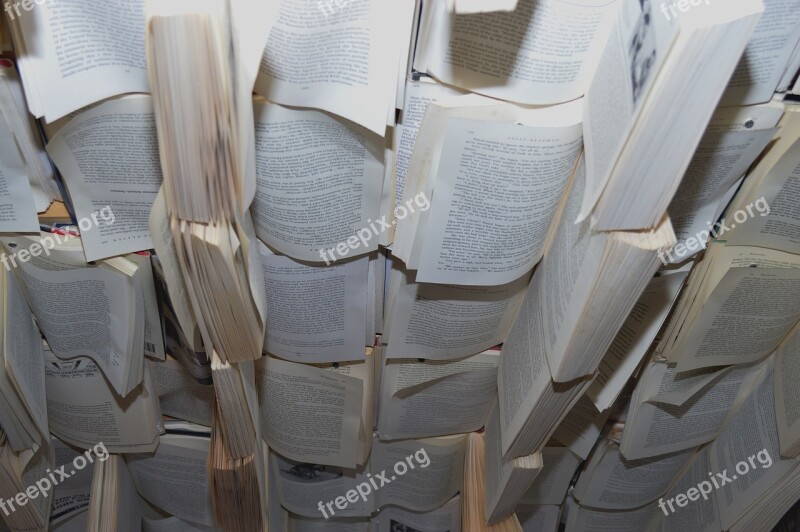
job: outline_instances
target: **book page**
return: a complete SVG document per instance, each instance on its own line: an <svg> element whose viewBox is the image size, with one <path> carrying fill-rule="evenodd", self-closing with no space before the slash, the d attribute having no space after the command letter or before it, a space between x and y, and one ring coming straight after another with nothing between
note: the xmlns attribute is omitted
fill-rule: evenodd
<svg viewBox="0 0 800 532"><path fill-rule="evenodd" d="M416 511L430 511L439 507L463 490L464 464L466 449L466 435L460 435L437 438L391 442L374 442L371 469L373 477L382 472L390 483L382 486L375 495L376 507L381 507L390 504ZM399 463L403 464L407 470L406 474L398 475L400 468Z"/></svg>
<svg viewBox="0 0 800 532"><path fill-rule="evenodd" d="M0 114L0 232L39 232L39 225L33 192L22 160L10 129L4 117Z"/></svg>
<svg viewBox="0 0 800 532"><path fill-rule="evenodd" d="M584 505L600 509L618 510L633 509L651 503L663 495L694 454L694 448L674 454L664 455L646 459L633 461L625 460L616 444L604 440L598 447L581 475L575 488L574 496Z"/></svg>
<svg viewBox="0 0 800 532"><path fill-rule="evenodd" d="M441 361L391 360L382 368L380 409L377 428L382 439L406 439L472 432L483 427L491 401L497 391L497 365L499 361L499 352L481 354L459 360Z"/></svg>
<svg viewBox="0 0 800 532"><path fill-rule="evenodd" d="M737 401L748 388L747 383L755 370L747 365L733 369L679 406L663 403L644 402L636 406L635 417L628 418L621 442L622 453L626 459L633 460L675 452L698 446L714 439ZM648 367L638 383L647 390L661 389L666 392L674 385L676 370L660 363Z"/></svg>
<svg viewBox="0 0 800 532"><path fill-rule="evenodd" d="M764 0L764 11L757 24L753 34L721 100L720 105L727 106L741 106L770 101L775 91L800 37L800 13L792 0Z"/></svg>
<svg viewBox="0 0 800 532"><path fill-rule="evenodd" d="M48 440L49 434L45 387L45 363L41 335L34 321L16 277L12 272L3 272L5 294L3 308L4 324L2 328L3 334L3 358L6 370L42 437Z"/></svg>
<svg viewBox="0 0 800 532"><path fill-rule="evenodd" d="M599 531L613 530L617 532L640 532L647 529L647 525L653 518L658 509L653 505L646 506L635 510L614 512L597 510L591 508L576 505L568 514L566 526L568 530Z"/></svg>
<svg viewBox="0 0 800 532"><path fill-rule="evenodd" d="M689 273L689 269L685 268L674 272L662 271L660 275L653 279L643 293L615 338L599 367L599 372L587 391L587 395L600 411L609 409L623 389L648 351L672 308L683 284Z"/></svg>
<svg viewBox="0 0 800 532"><path fill-rule="evenodd" d="M781 459L777 428L775 424L773 389L773 365L770 359L765 366L762 378L748 398L739 407L710 448L711 471L719 472L728 471L731 479L716 492L722 528L726 530L754 504L765 496L785 476L797 470L797 459Z"/></svg>
<svg viewBox="0 0 800 532"><path fill-rule="evenodd" d="M91 359L84 357L62 360L49 351L45 351L45 381L50 429L53 434L64 441L81 448L88 449L100 442L104 443L110 452L118 453L137 452L151 452L158 444L158 419L155 419L153 402L158 400L145 377L145 382L123 400L111 390L98 367Z"/></svg>
<svg viewBox="0 0 800 532"><path fill-rule="evenodd" d="M82 226L81 231L87 261L153 248L149 225L150 212L163 179L161 169L152 101L149 96L136 96L109 101L80 113L53 137L48 144L47 150L66 182L78 218L92 221L89 231Z"/></svg>
<svg viewBox="0 0 800 532"><path fill-rule="evenodd" d="M573 477L582 460L568 449L564 447L545 446L541 452L544 466L519 503L527 505L561 505L567 492Z"/></svg>
<svg viewBox="0 0 800 532"><path fill-rule="evenodd" d="M775 358L775 368L774 372L775 414L781 452L786 456L792 456L795 452L790 452L800 440L800 395L795 393L797 384L800 380L800 329L796 329L779 348Z"/></svg>
<svg viewBox="0 0 800 532"><path fill-rule="evenodd" d="M461 496L456 496L441 507L428 512L415 512L392 506L388 506L380 510L376 518L378 524L376 532L393 532L406 530L410 531L419 530L442 530L450 532L461 532Z"/></svg>
<svg viewBox="0 0 800 532"><path fill-rule="evenodd" d="M515 513L520 523L523 532L557 532L560 520L561 508L557 505L537 505L519 504L516 509Z"/></svg>
<svg viewBox="0 0 800 532"><path fill-rule="evenodd" d="M95 102L123 93L149 92L145 53L145 27L144 0L111 0L100 3L90 0L76 0L68 2L43 2L19 19L19 25L25 38L25 56L22 76L26 86L26 95L33 114L50 122Z"/></svg>
<svg viewBox="0 0 800 532"><path fill-rule="evenodd" d="M800 253L800 210L796 207L800 201L800 139L797 139L772 169L757 192L761 196L742 210L727 215L725 221L732 231L724 236L730 245L752 245L772 248L797 254Z"/></svg>
<svg viewBox="0 0 800 532"><path fill-rule="evenodd" d="M454 14L448 10L445 2L434 2L430 8L432 14L420 30L428 34L419 53L424 56L424 63L417 66L445 83L500 99L527 104L546 105L576 99L583 95L613 22L618 3L606 0L582 0L577 2L520 0L513 11L464 15Z"/></svg>
<svg viewBox="0 0 800 532"><path fill-rule="evenodd" d="M444 98L463 95L463 92L447 86L436 83L416 82L407 82L405 93L405 99L400 123L395 127L395 159L394 163L395 209L402 204L405 183L418 132L429 104L437 102Z"/></svg>
<svg viewBox="0 0 800 532"><path fill-rule="evenodd" d="M276 358L267 357L258 363L257 381L262 422L266 441L271 448L290 459L340 467L356 468L359 430L361 421L362 399L364 384L362 380L322 369L284 361Z"/></svg>
<svg viewBox="0 0 800 532"><path fill-rule="evenodd" d="M683 332L674 349L682 354L677 367L682 371L711 366L753 362L772 352L800 319L800 299L793 296L800 290L800 268L770 268L730 268L710 295L691 327Z"/></svg>
<svg viewBox="0 0 800 532"><path fill-rule="evenodd" d="M716 222L715 214L721 208L727 193L761 153L778 130L770 128L761 130L707 131L699 145L668 210L679 245L687 246L683 253L678 253L679 248L674 249L675 256L669 255L673 263L681 262L704 249L714 222ZM693 237L696 242L686 242Z"/></svg>
<svg viewBox="0 0 800 532"><path fill-rule="evenodd" d="M269 456L271 482L278 496L281 506L298 515L315 518L325 517L319 509L319 502L325 503L334 501L337 497L342 496L362 482L368 482L368 465L362 466L357 469L345 469L338 467L290 460L272 451ZM370 496L365 502L360 496L355 503L349 502L345 509L328 509L329 517L338 518L343 517L370 516L374 510L374 499Z"/></svg>
<svg viewBox="0 0 800 532"><path fill-rule="evenodd" d="M400 39L388 39L386 35L395 35L391 11L376 0L351 0L343 5L311 0L283 0L275 3L265 24L269 27L269 36L254 91L270 100L285 105L319 108L336 114L363 126L381 136L385 133L387 110L394 107Z"/></svg>
<svg viewBox="0 0 800 532"><path fill-rule="evenodd" d="M251 210L258 236L266 243L280 252L299 260L330 263L351 256L362 255L378 248L378 236L372 227L378 221L383 177L384 140L373 133L319 111L290 109L272 104L257 104L255 108L256 140L256 196ZM357 236L362 230L364 235L363 241Z"/></svg>
<svg viewBox="0 0 800 532"><path fill-rule="evenodd" d="M134 321L132 301L137 298L127 278L120 273L99 267L89 267L58 271L48 271L34 265L34 261L20 263L18 270L30 307L45 337L54 353L61 358L88 356L95 361L118 393L124 394L129 386L126 358L136 355L128 352L131 338L130 324Z"/></svg>
<svg viewBox="0 0 800 532"><path fill-rule="evenodd" d="M528 287L522 304L502 348L498 376L498 388L503 454L507 452L527 422L529 416L543 395L546 388L551 386L551 380L545 354L545 337L539 303L542 279L542 272L537 269Z"/></svg>
<svg viewBox="0 0 800 532"><path fill-rule="evenodd" d="M89 505L94 465L89 464L86 468L74 471L74 475L56 485L52 495L52 507L50 517L50 530L60 530L53 526L64 522L87 510ZM57 467L66 464L72 464L74 459L81 454L56 438L50 438L55 458L54 462Z"/></svg>
<svg viewBox="0 0 800 532"><path fill-rule="evenodd" d="M267 299L267 320L265 350L272 354L294 362L315 363L358 360L364 358L364 327L367 317L367 298L368 256L326 267L309 265L285 256L276 255L259 241L258 245Z"/></svg>
<svg viewBox="0 0 800 532"><path fill-rule="evenodd" d="M390 306L389 330L386 334L388 344L385 354L387 358L424 358L443 360L463 357L477 353L499 344L503 341L519 306L528 282L527 275L505 285L486 287L465 287L416 283L412 282L413 276L396 269L393 275L401 276L400 287Z"/></svg>
<svg viewBox="0 0 800 532"><path fill-rule="evenodd" d="M147 363L155 381L162 414L201 425L211 427L215 392L213 385L198 383L183 367L179 362L171 358L167 358L164 362L150 360Z"/></svg>
<svg viewBox="0 0 800 532"><path fill-rule="evenodd" d="M689 502L686 498L687 491L692 488L698 489L698 485L705 483L710 486L709 474L715 471L711 468L709 447L704 447L695 457L685 472L664 497L663 506L650 505L654 511L652 525L659 525L656 529L660 532L684 532L688 530L700 532L717 532L722 529L719 519L719 514L716 502L718 491L712 490L710 495L702 496L697 496L696 500ZM678 494L684 494L684 505L673 505Z"/></svg>
<svg viewBox="0 0 800 532"><path fill-rule="evenodd" d="M542 256L547 234L582 145L582 129L580 125L559 128L525 127L512 123L500 123L450 117L444 130L443 156L436 172L434 193L427 221L425 239L418 266L417 281L469 285L496 285L510 282L528 272Z"/></svg>
<svg viewBox="0 0 800 532"><path fill-rule="evenodd" d="M594 447L610 413L610 410L600 412L585 393L566 415L552 436L553 439L564 445L581 458L586 459Z"/></svg>
<svg viewBox="0 0 800 532"><path fill-rule="evenodd" d="M588 217L601 195L611 175L613 167L621 152L629 134L648 94L654 85L654 80L666 57L677 31L677 23L655 12L654 3L649 0L621 2L617 21L606 44L584 100L585 147L587 171L587 181L578 221L583 221Z"/></svg>
<svg viewBox="0 0 800 532"><path fill-rule="evenodd" d="M161 437L161 442L155 453L130 455L126 458L131 476L140 495L151 504L178 518L205 526L214 526L214 521L207 470L209 441L208 437L202 437L168 434Z"/></svg>

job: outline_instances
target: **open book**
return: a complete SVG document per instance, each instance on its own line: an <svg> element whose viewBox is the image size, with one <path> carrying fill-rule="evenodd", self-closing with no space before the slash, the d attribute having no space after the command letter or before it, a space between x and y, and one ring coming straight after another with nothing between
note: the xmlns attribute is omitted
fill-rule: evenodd
<svg viewBox="0 0 800 532"><path fill-rule="evenodd" d="M500 358L500 350L489 350L482 353L461 359L440 361L432 360L398 359L387 360L382 368L380 396L377 430L381 438L387 440L428 437L477 431L484 427L497 386L497 368Z"/></svg>
<svg viewBox="0 0 800 532"><path fill-rule="evenodd" d="M78 219L95 220L95 227L82 234L87 261L154 248L147 220L162 182L154 113L151 96L137 95L109 100L79 113L50 138L47 148L49 154L65 181ZM113 221L104 216L101 223L97 223L98 213L113 212Z"/></svg>
<svg viewBox="0 0 800 532"><path fill-rule="evenodd" d="M519 0L515 8L501 13L466 14L458 7L465 1L457 0L455 14L445 1L423 2L419 39L414 60L416 70L428 73L445 83L500 99L535 105L546 105L577 99L583 95L599 60L600 54L613 24L619 2L600 0L583 0L576 2L557 0ZM487 2L479 2L485 10ZM473 0L470 5L479 5Z"/></svg>
<svg viewBox="0 0 800 532"><path fill-rule="evenodd" d="M694 269L658 348L660 354L671 362L677 362L680 371L706 367L754 362L773 352L800 319L800 302L794 295L800 286L800 256L763 247L731 246L720 243L712 245Z"/></svg>
<svg viewBox="0 0 800 532"><path fill-rule="evenodd" d="M51 351L45 350L45 379L50 427L53 434L65 442L80 448L89 448L98 442L103 442L109 451L117 453L151 451L159 445L159 432L163 429L159 401L149 370L145 368L143 382L124 399L113 391L96 363L85 356L61 361Z"/></svg>
<svg viewBox="0 0 800 532"><path fill-rule="evenodd" d="M37 481L48 478L51 468L55 468L53 449L48 438L32 448L18 453L13 451L7 441L4 432L0 428L0 498L3 502L3 519L12 530L47 530L52 500L49 494L43 494L36 486ZM25 493L31 485L36 489L37 496L30 498Z"/></svg>
<svg viewBox="0 0 800 532"><path fill-rule="evenodd" d="M652 228L659 224L689 164L721 94L742 53L763 9L761 0L746 0L736 3L704 2L675 18L662 16L650 1L623 0L616 25L605 48L585 100L585 132L587 171L587 186L579 219L592 217L598 228L604 230Z"/></svg>
<svg viewBox="0 0 800 532"><path fill-rule="evenodd" d="M119 455L111 455L106 460L97 462L94 467L94 474L92 483L88 519L87 532L139 532L141 528L141 511L138 496L123 456Z"/></svg>
<svg viewBox="0 0 800 532"><path fill-rule="evenodd" d="M61 199L61 194L56 183L52 166L43 147L42 138L36 122L29 113L18 74L12 62L0 59L0 121L4 120L11 134L2 136L0 143L5 146L16 143L33 196L36 211L41 212L45 211L54 199ZM4 150L2 160L7 166L13 159L8 152ZM25 201L20 203L20 207L29 205L25 195ZM24 186L16 185L21 191Z"/></svg>
<svg viewBox="0 0 800 532"><path fill-rule="evenodd" d="M472 95L429 104L427 108L407 171L412 180L405 183L402 204L397 209L398 224L392 253L404 261L409 269L417 271L416 282L470 285L498 285L512 282L529 272L542 257L548 233L583 144L579 102L539 109L526 109L509 104L499 105L491 100Z"/></svg>
<svg viewBox="0 0 800 532"><path fill-rule="evenodd" d="M417 512L428 512L440 507L464 489L464 470L467 434L434 438L393 442L374 442L369 462L355 470L290 460L274 452L270 453L270 476L275 483L280 505L298 515L315 518L365 517L388 504ZM343 508L333 505L336 498L360 486L371 485L371 478L380 488L350 502ZM403 466L394 466L401 462L405 465L406 474L398 475Z"/></svg>
<svg viewBox="0 0 800 532"><path fill-rule="evenodd" d="M0 274L0 298L2 302L2 318L0 322L0 337L2 344L0 351L0 424L5 434L6 444L17 453L50 442L45 386L45 361L40 333L28 307L18 281L12 272L1 269Z"/></svg>
<svg viewBox="0 0 800 532"><path fill-rule="evenodd" d="M113 0L99 4L90 0L77 0L66 3L41 3L17 17L9 17L21 76L24 82L26 97L31 114L51 122L92 103L123 93L149 91L145 58L145 0Z"/></svg>
<svg viewBox="0 0 800 532"><path fill-rule="evenodd" d="M788 457L797 457L800 453L800 418L796 415L798 396L796 389L800 373L800 328L796 328L779 347L775 355L774 374L775 413L777 429L779 438L781 455Z"/></svg>
<svg viewBox="0 0 800 532"><path fill-rule="evenodd" d="M293 362L314 363L358 360L363 356L365 344L365 327L367 320L369 260L366 256L325 267L307 264L286 256L275 254L259 240L258 248L263 274L268 312L264 347L266 352ZM374 336L374 331L368 331L369 336Z"/></svg>
<svg viewBox="0 0 800 532"><path fill-rule="evenodd" d="M15 273L19 278L28 303L50 347L57 356L64 359L85 355L95 361L119 395L125 398L142 380L145 349L155 356L155 341L161 342L160 327L156 321L149 330L154 340L145 341L145 305L144 290L147 273L152 284L149 261L145 264L123 257L116 257L98 262L93 265L86 264L79 238L42 233L38 236L7 236L2 238L5 251L11 254L11 261L19 260ZM148 298L151 317L156 308L154 292ZM64 316L73 316L72 320L66 320Z"/></svg>
<svg viewBox="0 0 800 532"><path fill-rule="evenodd" d="M266 441L272 449L291 459L347 468L353 468L366 462L372 440L373 413L372 398L373 364L371 350L365 361L319 365L298 364L271 357L265 357L257 363L257 379L262 422Z"/></svg>
<svg viewBox="0 0 800 532"><path fill-rule="evenodd" d="M164 361L147 360L147 364L152 375L155 383L162 414L171 417L205 426L211 428L211 417L213 409L215 393L214 387L211 383L201 384L175 359L169 357Z"/></svg>
<svg viewBox="0 0 800 532"><path fill-rule="evenodd" d="M270 1L266 19L260 23L268 28L269 35L255 88L258 94L283 105L318 108L336 114L365 127L383 137L387 124L394 122L398 78L404 78L415 3L404 0L387 3L376 0L366 0L350 7L343 3L321 2L317 5L301 0Z"/></svg>

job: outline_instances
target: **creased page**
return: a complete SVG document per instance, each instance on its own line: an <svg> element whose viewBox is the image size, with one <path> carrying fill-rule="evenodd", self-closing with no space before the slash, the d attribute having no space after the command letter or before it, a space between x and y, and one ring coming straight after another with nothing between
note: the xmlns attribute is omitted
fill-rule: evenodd
<svg viewBox="0 0 800 532"><path fill-rule="evenodd" d="M445 137L427 224L424 247L419 261L417 282L448 283L467 285L496 285L510 282L528 272L542 256L547 234L582 145L582 129L580 125L558 128L530 127L450 117L444 132Z"/></svg>
<svg viewBox="0 0 800 532"><path fill-rule="evenodd" d="M258 243L268 308L265 347L267 352L285 359L296 362L314 363L358 360L364 358L364 327L367 317L367 296L368 256L326 267L309 265L284 256L273 254L265 245Z"/></svg>
<svg viewBox="0 0 800 532"><path fill-rule="evenodd" d="M355 468L357 463L358 439L362 408L363 380L321 369L267 357L260 362L257 380L262 420L265 438L271 448L290 459L340 467Z"/></svg>
<svg viewBox="0 0 800 532"><path fill-rule="evenodd" d="M352 0L345 3L319 2L315 0L280 0L266 22L270 31L255 88L256 92L272 101L287 105L319 108L339 115L363 126L381 136L385 133L387 109L394 107L398 44L385 36L395 34L387 9L377 0Z"/></svg>
<svg viewBox="0 0 800 532"><path fill-rule="evenodd" d="M127 398L121 399L112 391L95 363L90 358L80 357L65 361L56 357L49 351L45 351L48 414L52 433L64 441L87 450L101 441L112 453L153 451L158 443L157 421L154 417L153 401L158 401L155 392L142 385Z"/></svg>
<svg viewBox="0 0 800 532"><path fill-rule="evenodd" d="M154 114L150 96L136 96L109 101L79 114L50 141L47 150L66 181L78 218L94 221L91 231L81 231L87 261L153 248L148 219L162 180ZM98 224L98 215L102 215L102 219Z"/></svg>
<svg viewBox="0 0 800 532"><path fill-rule="evenodd" d="M0 232L39 232L39 224L32 189L16 144L11 131L5 119L0 114Z"/></svg>
<svg viewBox="0 0 800 532"><path fill-rule="evenodd" d="M131 333L131 324L134 320L130 303L136 296L124 275L104 268L83 268L60 271L46 271L29 262L21 264L19 270L29 304L38 323L53 352L62 358L88 356L96 362L117 391L122 395L127 391L128 381L126 357L134 356L128 350Z"/></svg>
<svg viewBox="0 0 800 532"><path fill-rule="evenodd" d="M567 414L553 434L552 438L566 446L574 453L584 459L588 457L596 443L609 415L611 410L599 411L585 393Z"/></svg>
<svg viewBox="0 0 800 532"><path fill-rule="evenodd" d="M387 358L402 358L417 357L443 360L463 357L477 353L499 344L503 341L520 304L528 281L528 275L507 284L493 287L464 287L418 283L412 282L404 275L401 285L391 306L390 330L386 353Z"/></svg>
<svg viewBox="0 0 800 532"><path fill-rule="evenodd" d="M2 328L4 337L3 354L8 374L28 409L31 417L44 439L49 438L45 385L45 363L40 332L34 321L16 277L11 272L1 272L5 277L5 303L3 309L5 323Z"/></svg>
<svg viewBox="0 0 800 532"><path fill-rule="evenodd" d="M389 481L376 494L376 506L381 507L390 504L417 511L430 511L442 505L463 489L464 463L466 448L466 435L387 443L378 441L374 444L371 465L373 477L379 478L379 473ZM407 467L397 466L400 462ZM405 474L398 473L405 469Z"/></svg>
<svg viewBox="0 0 800 532"><path fill-rule="evenodd" d="M318 111L289 109L273 104L256 104L256 196L251 210L258 236L273 248L296 259L330 264L346 257L365 254L378 248L378 231L373 229L378 220L383 179L383 139L359 127Z"/></svg>
<svg viewBox="0 0 800 532"><path fill-rule="evenodd" d="M204 426L211 427L215 391L213 386L198 383L183 367L180 363L170 357L163 361L146 361L149 367L156 385L162 413L169 416L199 424Z"/></svg>
<svg viewBox="0 0 800 532"><path fill-rule="evenodd" d="M378 431L383 439L401 439L427 437L476 431L483 427L492 399L496 393L498 352L492 354L482 354L460 360L448 361L428 361L390 360L382 369L380 410L378 420Z"/></svg>
<svg viewBox="0 0 800 532"><path fill-rule="evenodd" d="M344 509L321 506L327 513L320 513L320 504L331 502L364 482L368 483L368 467L363 466L357 470L290 460L271 451L270 456L270 476L273 483L271 488L279 492L278 498L283 507L296 514L308 517L340 517L369 516L374 510L374 499L371 497L364 500L360 497L354 502L348 503Z"/></svg>
<svg viewBox="0 0 800 532"><path fill-rule="evenodd" d="M38 117L44 116L47 121L51 122L90 104L118 94L137 92L149 92L145 55L145 29L144 0L110 0L98 3L93 0L71 0L67 2L41 2L19 19L22 32L25 36L26 61L33 64L35 80L23 75L23 80L32 86L26 94L30 103L35 90L31 112Z"/></svg>
<svg viewBox="0 0 800 532"><path fill-rule="evenodd" d="M611 407L648 351L672 308L683 284L689 273L689 269L682 269L671 273L663 272L652 280L632 310L600 364L598 374L587 391L587 395L599 410L605 410Z"/></svg>
<svg viewBox="0 0 800 532"><path fill-rule="evenodd" d="M138 492L147 501L170 514L190 522L212 527L214 520L207 471L209 441L208 437L199 437L167 434L161 438L161 443L155 453L131 455L127 457L128 467Z"/></svg>
<svg viewBox="0 0 800 532"><path fill-rule="evenodd" d="M430 25L421 29L427 33L425 47L428 73L446 83L497 98L526 104L545 105L576 99L583 95L614 20L618 3L612 0L583 0L572 2L557 0L519 0L515 10L501 13L452 14L444 1L434 2Z"/></svg>

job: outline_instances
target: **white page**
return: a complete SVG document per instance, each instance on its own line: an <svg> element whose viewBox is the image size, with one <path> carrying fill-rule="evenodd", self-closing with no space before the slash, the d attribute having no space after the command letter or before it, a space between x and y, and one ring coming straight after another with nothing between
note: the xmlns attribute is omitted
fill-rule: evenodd
<svg viewBox="0 0 800 532"><path fill-rule="evenodd" d="M775 401L775 414L781 450L788 456L792 456L787 451L800 440L800 396L795 392L797 384L800 380L800 334L797 328L779 348L778 352L775 357L774 385Z"/></svg>
<svg viewBox="0 0 800 532"><path fill-rule="evenodd" d="M530 127L450 117L445 128L441 162L438 167L433 197L426 226L425 243L419 260L417 282L448 283L468 285L496 285L510 282L527 273L542 256L546 236L582 145L582 129L580 125L558 128Z"/></svg>
<svg viewBox="0 0 800 532"><path fill-rule="evenodd" d="M689 269L685 268L671 273L663 272L652 280L643 293L615 338L599 367L599 372L586 393L598 409L602 411L610 408L625 386L652 344L674 304L682 286L689 273Z"/></svg>
<svg viewBox="0 0 800 532"><path fill-rule="evenodd" d="M150 253L140 253L129 254L126 258L138 266L136 274L138 278L139 290L143 302L144 318L144 354L163 361L166 356L161 324L161 319L155 287L154 273Z"/></svg>
<svg viewBox="0 0 800 532"><path fill-rule="evenodd" d="M110 452L118 453L129 452L151 452L158 444L158 421L154 416L153 401L158 401L154 391L143 385L139 387L128 397L123 400L112 391L97 366L91 359L84 357L62 360L56 357L49 351L45 351L45 380L47 391L48 413L51 432L64 441L87 450L100 442L104 443Z"/></svg>
<svg viewBox="0 0 800 532"><path fill-rule="evenodd" d="M25 168L12 134L5 119L0 114L0 232L39 232L39 224L33 194L29 180L25 172Z"/></svg>
<svg viewBox="0 0 800 532"><path fill-rule="evenodd" d="M713 472L710 462L709 447L704 447L696 456L687 470L664 497L664 506L662 510L653 503L647 507L653 507L653 519L651 526L658 524L657 531L662 532L685 532L689 530L700 532L717 532L722 530L716 502L717 492L713 490L709 497L698 497L697 500L685 503L683 507L673 505L670 510L668 504L674 500L678 494L685 494L691 488L697 489L698 484L704 481L709 483L709 473Z"/></svg>
<svg viewBox="0 0 800 532"><path fill-rule="evenodd" d="M272 101L286 105L320 108L339 115L363 126L381 136L385 133L387 108L394 107L399 40L386 39L386 35L394 35L392 12L375 0L350 0L342 7L338 3L330 6L314 0L282 0L274 4L265 22L270 32L255 88L257 93Z"/></svg>
<svg viewBox="0 0 800 532"><path fill-rule="evenodd" d="M334 262L345 257L365 254L378 248L378 236L371 228L378 219L383 178L383 139L359 127L318 111L289 109L273 104L256 104L256 151L257 189L252 211L257 234L266 243L281 252L299 260ZM326 257L323 251L337 248L341 243L346 251ZM354 235L364 229L371 236L362 242ZM345 244L349 239L355 239L354 245Z"/></svg>
<svg viewBox="0 0 800 532"><path fill-rule="evenodd" d="M519 504L542 505L561 505L567 492L574 474L582 460L568 449L564 447L556 447L546 446L542 450L543 469L537 476L522 498Z"/></svg>
<svg viewBox="0 0 800 532"><path fill-rule="evenodd" d="M476 355L465 359L446 361L426 361L396 360L388 361L382 370L378 423L377 429L383 439L397 439L418 438L477 431L483 426L497 388L497 365L499 361L499 352Z"/></svg>
<svg viewBox="0 0 800 532"><path fill-rule="evenodd" d="M694 454L694 447L679 453L635 461L627 461L622 456L617 445L610 442L604 442L599 445L578 481L573 494L582 504L600 509L618 510L633 509L651 503L664 494L670 485Z"/></svg>
<svg viewBox="0 0 800 532"><path fill-rule="evenodd" d="M390 330L387 334L388 346L385 353L387 358L426 358L442 360L463 357L485 350L502 342L521 302L528 280L525 276L505 285L490 287L463 287L415 283L409 281L401 271L395 270L394 275L402 276L401 285L395 299L391 304Z"/></svg>
<svg viewBox="0 0 800 532"><path fill-rule="evenodd" d="M275 255L259 241L258 245L264 279L268 307L265 346L266 352L294 362L315 363L358 360L364 358L364 339L363 330L367 317L367 285L369 261L367 256L351 261L335 264L329 267L308 265L285 256Z"/></svg>
<svg viewBox="0 0 800 532"><path fill-rule="evenodd" d="M53 526L65 521L70 520L80 513L86 513L89 504L94 467L93 463L80 470L75 470L73 475L59 483L55 488L52 494L52 505L50 517L50 530L61 530ZM55 459L54 464L58 466L72 464L74 459L83 453L79 453L56 438L51 438ZM75 530L75 532L83 532L86 528Z"/></svg>
<svg viewBox="0 0 800 532"><path fill-rule="evenodd" d="M518 519L522 528L522 532L557 532L559 524L561 508L557 505L535 505L519 504L515 511L516 516Z"/></svg>
<svg viewBox="0 0 800 532"><path fill-rule="evenodd" d="M16 277L11 272L2 272L5 277L5 302L3 310L5 322L3 329L4 344L3 349L3 356L8 374L41 434L45 439L49 438L45 385L45 363L40 332L34 321Z"/></svg>
<svg viewBox="0 0 800 532"><path fill-rule="evenodd" d="M38 117L44 116L49 123L73 111L115 95L134 92L149 92L145 53L145 31L144 0L111 0L99 3L92 0L72 0L68 2L43 2L19 19L22 32L25 36L25 67L22 72L26 86L26 95L33 114Z"/></svg>
<svg viewBox="0 0 800 532"><path fill-rule="evenodd" d="M213 385L200 384L185 370L181 364L172 358L163 361L147 361L156 386L162 414L206 426L211 427L215 392Z"/></svg>
<svg viewBox="0 0 800 532"><path fill-rule="evenodd" d="M573 530L599 532L612 530L616 532L641 532L647 529L647 525L653 518L658 508L654 505L649 505L632 511L616 512L596 510L589 507L578 506L571 508L568 515L566 529L571 531Z"/></svg>
<svg viewBox="0 0 800 532"><path fill-rule="evenodd" d="M464 463L466 451L466 435L396 442L374 442L371 468L374 477L378 473L383 472L390 483L382 486L375 494L376 508L391 504L417 511L430 511L444 504L459 492L463 492L464 470ZM395 464L401 462L407 466L407 472L401 476L396 475ZM409 461L416 466L410 468Z"/></svg>
<svg viewBox="0 0 800 532"><path fill-rule="evenodd" d="M132 315L131 301L136 299L131 285L123 274L104 268L79 268L61 271L46 271L28 262L20 264L19 271L31 309L52 350L61 358L87 356L93 359L119 393L124 393L128 386L127 364L125 359L134 355L128 352L130 342Z"/></svg>
<svg viewBox="0 0 800 532"><path fill-rule="evenodd" d="M296 462L283 457L274 452L270 452L270 478L282 506L295 514L315 518L324 517L318 506L319 502L326 503L331 502L355 488L360 482L368 482L368 467L364 466L356 470L303 462ZM349 503L344 510L339 509L327 510L328 516L333 518L371 515L374 510L374 497L368 497L366 501L359 497L355 503Z"/></svg>
<svg viewBox="0 0 800 532"><path fill-rule="evenodd" d="M214 522L207 468L209 443L209 438L167 434L161 437L161 442L154 454L143 454L131 455L126 458L131 476L140 495L153 505L181 519L207 526L213 526Z"/></svg>
<svg viewBox="0 0 800 532"><path fill-rule="evenodd" d="M79 114L50 140L47 150L67 183L78 219L93 220L91 230L81 230L87 261L153 248L148 221L151 210L163 179L161 169L152 99L148 96L136 96L108 101ZM103 217L98 221L98 211Z"/></svg>
<svg viewBox="0 0 800 532"><path fill-rule="evenodd" d="M421 31L427 33L424 45L420 45L428 73L446 83L496 98L527 104L546 105L576 99L584 94L615 16L617 3L612 0L582 0L577 2L521 0L512 12L463 15L454 15L448 10L445 2L434 2L431 6L431 19L422 25Z"/></svg>
<svg viewBox="0 0 800 532"><path fill-rule="evenodd" d="M360 379L313 367L269 357L261 361L257 379L262 424L265 439L271 448L290 459L320 464L352 468L356 467L364 383Z"/></svg>
<svg viewBox="0 0 800 532"><path fill-rule="evenodd" d="M552 435L553 439L564 445L579 457L586 459L597 441L611 410L600 412L585 393L566 415L559 426Z"/></svg>
<svg viewBox="0 0 800 532"><path fill-rule="evenodd" d="M762 0L765 9L756 26L753 34L721 100L721 106L749 105L769 101L773 95L800 37L800 13L794 0Z"/></svg>
<svg viewBox="0 0 800 532"><path fill-rule="evenodd" d="M390 506L381 509L376 518L378 524L376 532L415 531L413 530L424 531L429 530L434 531L461 532L461 496L456 496L441 507L428 512L415 512L398 507Z"/></svg>

